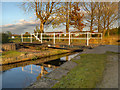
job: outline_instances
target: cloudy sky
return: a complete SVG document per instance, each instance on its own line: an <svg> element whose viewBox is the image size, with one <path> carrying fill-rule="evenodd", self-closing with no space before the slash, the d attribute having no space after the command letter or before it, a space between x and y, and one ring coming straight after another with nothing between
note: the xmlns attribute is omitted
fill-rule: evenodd
<svg viewBox="0 0 120 90"><path fill-rule="evenodd" d="M40 25L40 21L36 19L35 11L34 13L33 11L28 13L24 11L21 7L22 2L2 2L2 14L0 14L0 18L1 16L2 18L1 22L2 21L0 24L0 30L2 30L2 32L10 31L11 32L14 34L19 34L27 32L31 32L32 33L37 25L39 26ZM65 32L65 26L61 26L57 28L53 29L52 26L49 26L49 28L45 28L44 27L45 31L51 32L49 31L60 31L64 30Z"/></svg>
<svg viewBox="0 0 120 90"><path fill-rule="evenodd" d="M0 7L2 9L2 13L1 11L2 15L1 13L0 16L2 20L0 20L1 21L3 22L0 22L0 30L4 31L2 32L11 31L12 33L19 34L27 32L31 32L31 34L34 30L37 24L38 26L40 23L37 19L36 21L36 17L35 12L32 11L28 13L24 11L21 7L22 2L3 2L3 0L0 4L2 4L2 7ZM45 28L45 31L54 31L59 30L57 31L65 30L65 26L63 26L53 29L51 25L49 28ZM12 0L7 0L10 1Z"/></svg>
<svg viewBox="0 0 120 90"><path fill-rule="evenodd" d="M39 21L36 20L36 15L35 17L34 12L27 13L22 9L20 5L23 3L21 2L2 2L2 23L0 23L0 29L2 26L2 30L3 32L7 31L11 31L13 33L19 33L17 34L23 33L27 31L29 32L33 32L34 29L36 25L39 25Z"/></svg>

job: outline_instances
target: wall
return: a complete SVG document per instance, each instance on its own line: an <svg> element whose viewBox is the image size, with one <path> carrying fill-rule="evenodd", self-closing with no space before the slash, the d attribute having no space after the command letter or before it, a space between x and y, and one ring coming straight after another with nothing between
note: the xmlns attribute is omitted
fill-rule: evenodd
<svg viewBox="0 0 120 90"><path fill-rule="evenodd" d="M2 44L2 49L5 50L9 50L7 51L11 50L15 50L20 46L18 44L14 43L8 43L6 44Z"/></svg>

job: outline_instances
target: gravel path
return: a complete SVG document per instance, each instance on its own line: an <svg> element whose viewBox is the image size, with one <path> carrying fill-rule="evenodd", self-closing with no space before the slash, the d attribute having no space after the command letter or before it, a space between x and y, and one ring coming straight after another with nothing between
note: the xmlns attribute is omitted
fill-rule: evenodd
<svg viewBox="0 0 120 90"><path fill-rule="evenodd" d="M117 54L115 55L109 55L107 59L107 63L104 73L103 78L101 82L98 86L98 88L118 88L118 55Z"/></svg>

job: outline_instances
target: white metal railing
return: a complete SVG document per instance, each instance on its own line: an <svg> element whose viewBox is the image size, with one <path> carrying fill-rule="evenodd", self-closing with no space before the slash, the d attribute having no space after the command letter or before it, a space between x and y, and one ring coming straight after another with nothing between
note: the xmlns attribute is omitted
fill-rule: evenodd
<svg viewBox="0 0 120 90"><path fill-rule="evenodd" d="M102 33L92 33L87 32L83 33L69 33L71 32L67 33L40 33L36 32L38 33L31 34L30 40L31 44L32 42L33 35L36 39L36 40L40 41L42 44L44 38L45 39L50 39L48 40L53 39L53 44L55 44L55 39L60 39L58 40L63 39L69 39L69 44L70 46L71 39L83 39L87 41L86 45L87 44L88 47L89 45L89 40L92 39L102 39ZM98 34L101 36L99 37L92 37L92 35L94 35L97 34L98 36ZM25 34L21 34L21 39L23 43L23 37L24 39L23 35ZM81 36L79 35L83 35L83 34L87 36L84 37L80 37ZM74 35L79 36L79 37L76 37L72 35ZM46 34L47 36L48 37L45 36ZM39 35L40 37L41 38L38 37ZM57 35L59 36L56 36ZM67 36L67 37L66 38L66 36Z"/></svg>

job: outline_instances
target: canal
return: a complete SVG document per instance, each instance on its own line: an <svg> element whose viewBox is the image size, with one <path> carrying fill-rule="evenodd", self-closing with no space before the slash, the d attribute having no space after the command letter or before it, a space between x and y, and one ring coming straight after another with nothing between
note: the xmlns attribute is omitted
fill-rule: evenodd
<svg viewBox="0 0 120 90"><path fill-rule="evenodd" d="M43 58L44 60L46 62L42 62L43 60L41 59L29 61L18 63L6 65L0 66L2 67L2 71L1 72L3 73L0 73L0 76L2 76L2 88L24 88L30 85L30 84L35 82L35 81L40 79L41 77L57 68L61 65L67 61L71 60L74 57L79 54L79 52L76 52L67 54L52 56L47 58Z"/></svg>

